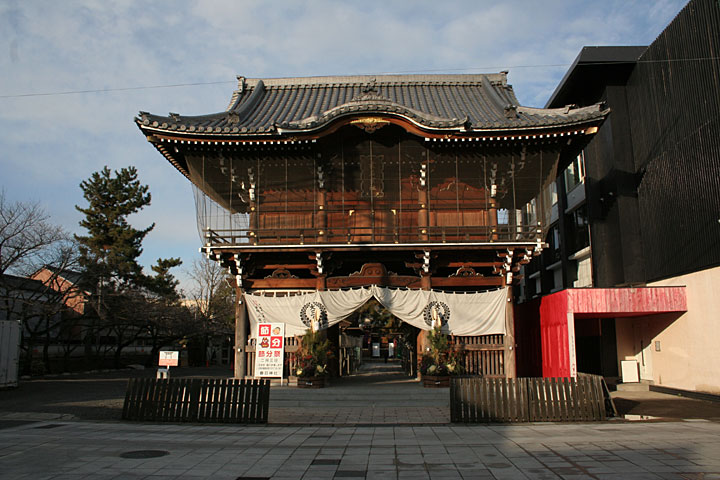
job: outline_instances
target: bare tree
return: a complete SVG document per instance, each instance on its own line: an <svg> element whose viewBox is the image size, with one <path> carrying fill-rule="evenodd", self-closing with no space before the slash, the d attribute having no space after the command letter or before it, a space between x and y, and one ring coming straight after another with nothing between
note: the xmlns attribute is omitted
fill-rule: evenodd
<svg viewBox="0 0 720 480"><path fill-rule="evenodd" d="M191 301L188 306L194 314L199 329L198 334L202 334L203 352L208 356L208 347L211 343L216 345L231 336L234 330L234 290L227 280L227 272L220 265L202 257L194 261L188 273L193 283L189 296ZM206 361L212 360L206 357Z"/></svg>
<svg viewBox="0 0 720 480"><path fill-rule="evenodd" d="M7 200L4 191L0 191L0 317L19 321L23 328L22 347L25 359L24 366L27 374L33 365L36 350L42 347L42 358L45 371L50 367L49 350L51 343L58 341L71 330L72 315L67 315L68 305L83 301L79 298L83 293L74 282L63 279L65 273L77 266L77 249L74 243L61 228L51 224L45 211L36 203L11 202Z"/></svg>
<svg viewBox="0 0 720 480"><path fill-rule="evenodd" d="M49 215L36 203L11 202L6 199L4 190L0 190L0 275L14 272L27 274L29 265L38 264L38 258L51 246L67 238L67 234L59 227L48 223Z"/></svg>
<svg viewBox="0 0 720 480"><path fill-rule="evenodd" d="M214 329L218 329L225 333L229 327L231 332L234 319L234 308L233 299L234 291L227 281L227 272L217 263L202 257L194 261L189 272L193 285L190 295L196 314L206 322L208 327L214 324Z"/></svg>

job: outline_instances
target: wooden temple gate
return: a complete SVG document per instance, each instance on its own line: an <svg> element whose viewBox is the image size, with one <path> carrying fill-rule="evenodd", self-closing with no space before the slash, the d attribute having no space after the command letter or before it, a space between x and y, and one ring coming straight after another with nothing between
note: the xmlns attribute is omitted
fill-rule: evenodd
<svg viewBox="0 0 720 480"><path fill-rule="evenodd" d="M262 80L240 77L227 111L201 116L139 114L135 122L149 141L195 186L198 221L204 238L202 252L228 269L237 292L235 377L242 378L252 374L246 294L308 292L376 285L385 287L470 293L513 286L523 264L541 252L550 214L549 189L557 170L577 155L608 113L602 105L547 110L520 107L504 73L488 75L415 75L295 78ZM515 377L515 363L512 288L508 288L504 335L453 336L453 346L464 351L467 372L490 377ZM425 333L417 340L417 352L425 345Z"/></svg>

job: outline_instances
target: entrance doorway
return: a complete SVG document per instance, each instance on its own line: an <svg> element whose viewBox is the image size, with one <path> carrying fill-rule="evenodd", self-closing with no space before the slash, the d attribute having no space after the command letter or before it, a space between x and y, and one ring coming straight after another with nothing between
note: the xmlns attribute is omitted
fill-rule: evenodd
<svg viewBox="0 0 720 480"><path fill-rule="evenodd" d="M578 372L598 375L613 378L618 376L615 318L579 318L575 317L575 336L577 367Z"/></svg>
<svg viewBox="0 0 720 480"><path fill-rule="evenodd" d="M402 321L372 297L347 319L328 329L328 339L336 346L338 354L336 370L340 378L362 373L366 382L371 375L385 376L391 373L401 373L406 377L415 378L417 374L417 340L421 330ZM379 364L384 364L388 367L381 368ZM367 365L373 365L372 369Z"/></svg>

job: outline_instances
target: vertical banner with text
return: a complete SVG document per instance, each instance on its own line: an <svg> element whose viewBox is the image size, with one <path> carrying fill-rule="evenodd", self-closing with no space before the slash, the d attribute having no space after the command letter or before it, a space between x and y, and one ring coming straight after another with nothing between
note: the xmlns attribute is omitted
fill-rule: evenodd
<svg viewBox="0 0 720 480"><path fill-rule="evenodd" d="M255 377L283 377L284 351L284 323L259 323L258 327L255 360Z"/></svg>

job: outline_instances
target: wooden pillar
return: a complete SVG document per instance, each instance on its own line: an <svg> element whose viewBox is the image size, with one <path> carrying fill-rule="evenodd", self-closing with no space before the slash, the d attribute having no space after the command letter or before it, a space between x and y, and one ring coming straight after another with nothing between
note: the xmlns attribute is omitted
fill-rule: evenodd
<svg viewBox="0 0 720 480"><path fill-rule="evenodd" d="M505 374L506 378L514 378L517 376L516 363L516 348L514 322L513 290L511 286L509 286L507 294L506 308L505 311L506 333L504 337L504 355L505 359L504 363L505 369Z"/></svg>
<svg viewBox="0 0 720 480"><path fill-rule="evenodd" d="M495 199L493 198L490 202L489 216L490 234L490 241L497 241L498 239L497 229L498 225L497 212L497 204Z"/></svg>
<svg viewBox="0 0 720 480"><path fill-rule="evenodd" d="M243 291L240 287L236 287L235 321L236 321L235 330L235 341L234 378L243 379L248 375L246 357L246 349L248 338L248 323L246 302L244 296Z"/></svg>
<svg viewBox="0 0 720 480"><path fill-rule="evenodd" d="M317 225L318 233L317 240L320 244L325 241L327 237L327 223L326 200L326 192L324 189L318 190L317 197L318 210L317 215Z"/></svg>
<svg viewBox="0 0 720 480"><path fill-rule="evenodd" d="M429 345L429 331L421 329L417 336L416 342L417 362L416 369L418 378L420 378L420 368L422 360L422 356L426 353L426 349ZM424 272L421 276L421 290L431 290L431 273L426 274Z"/></svg>
<svg viewBox="0 0 720 480"><path fill-rule="evenodd" d="M427 241L429 238L428 230L429 224L428 207L427 209L428 201L428 193L425 187L421 187L418 193L419 206L418 215L418 225L420 233L420 241Z"/></svg>
<svg viewBox="0 0 720 480"><path fill-rule="evenodd" d="M260 225L258 212L256 210L255 202L250 202L251 207L250 208L250 213L249 224L252 229L250 233L253 237L252 242L253 244L257 245L259 241L259 229Z"/></svg>
<svg viewBox="0 0 720 480"><path fill-rule="evenodd" d="M425 153L425 160L422 162L420 172L420 184L418 194L418 206L419 206L417 223L419 228L421 241L427 241L429 238L429 187L430 183L429 172L429 160L430 152L426 148Z"/></svg>

